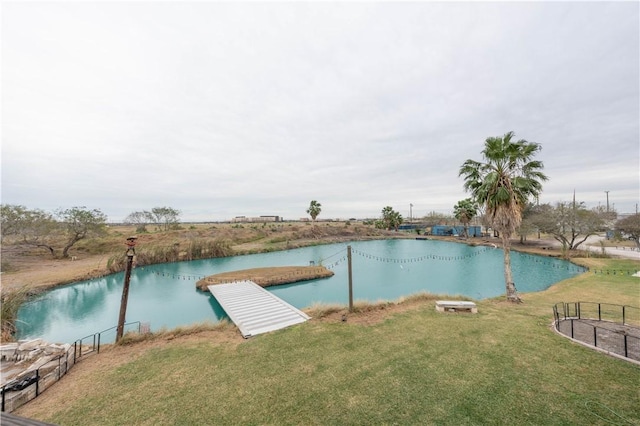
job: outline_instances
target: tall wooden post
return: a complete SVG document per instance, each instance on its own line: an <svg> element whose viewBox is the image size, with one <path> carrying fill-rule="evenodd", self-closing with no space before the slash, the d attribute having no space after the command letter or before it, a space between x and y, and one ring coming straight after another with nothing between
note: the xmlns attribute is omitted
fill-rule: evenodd
<svg viewBox="0 0 640 426"><path fill-rule="evenodd" d="M131 237L127 239L127 243L128 248L126 253L127 259L125 274L124 283L118 322L116 333L116 343L120 341L123 336L127 305L131 272L133 262L133 258L135 254L135 245L136 237Z"/></svg>
<svg viewBox="0 0 640 426"><path fill-rule="evenodd" d="M348 268L348 278L349 308L349 312L353 312L353 291L352 268L352 262L351 247L350 244L347 248Z"/></svg>

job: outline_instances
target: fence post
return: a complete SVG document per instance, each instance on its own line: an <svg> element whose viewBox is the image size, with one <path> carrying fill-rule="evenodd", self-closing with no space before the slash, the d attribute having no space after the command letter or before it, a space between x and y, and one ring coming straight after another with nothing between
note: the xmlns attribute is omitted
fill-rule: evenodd
<svg viewBox="0 0 640 426"><path fill-rule="evenodd" d="M78 341L74 342L74 365L76 362L77 346L77 342Z"/></svg>
<svg viewBox="0 0 640 426"><path fill-rule="evenodd" d="M625 357L628 357L628 348L627 335L625 332L624 337L624 349Z"/></svg>
<svg viewBox="0 0 640 426"><path fill-rule="evenodd" d="M601 303L598 303L598 320L601 321Z"/></svg>
<svg viewBox="0 0 640 426"><path fill-rule="evenodd" d="M569 320L571 321L571 338L574 338L574 319Z"/></svg>
<svg viewBox="0 0 640 426"><path fill-rule="evenodd" d="M37 369L36 372L36 398L39 394L39 381L40 377L39 373L39 369Z"/></svg>
<svg viewBox="0 0 640 426"><path fill-rule="evenodd" d="M597 347L597 327L595 326L593 326L594 342L594 346Z"/></svg>
<svg viewBox="0 0 640 426"><path fill-rule="evenodd" d="M126 252L127 259L124 282L119 315L118 324L116 332L116 344L122 339L124 332L124 327L127 307L131 273L133 261L135 254L135 246L137 237L133 236L126 239L128 248Z"/></svg>
<svg viewBox="0 0 640 426"><path fill-rule="evenodd" d="M347 246L348 269L348 291L349 313L353 312L353 289L352 266L352 258L351 245Z"/></svg>
<svg viewBox="0 0 640 426"><path fill-rule="evenodd" d="M577 302L576 305L576 312L578 319L581 319L581 302Z"/></svg>
<svg viewBox="0 0 640 426"><path fill-rule="evenodd" d="M98 337L97 352L99 354L100 347L101 333L98 333Z"/></svg>

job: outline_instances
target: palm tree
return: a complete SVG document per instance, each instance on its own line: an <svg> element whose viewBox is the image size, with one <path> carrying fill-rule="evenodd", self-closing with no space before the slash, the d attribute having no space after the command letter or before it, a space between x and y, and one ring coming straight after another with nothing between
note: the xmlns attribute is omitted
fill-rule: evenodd
<svg viewBox="0 0 640 426"><path fill-rule="evenodd" d="M396 231L398 231L399 227L403 222L404 219L400 213L395 211L391 206L387 206L382 209L382 224L387 230L391 230L392 228Z"/></svg>
<svg viewBox="0 0 640 426"><path fill-rule="evenodd" d="M469 192L477 203L484 206L486 214L493 228L498 231L502 241L504 253L504 269L507 300L514 302L521 302L513 280L510 261L510 238L521 223L523 210L530 197L538 197L542 189L542 182L549 178L541 171L544 167L542 162L532 159L541 149L541 145L524 140L512 141L515 133L509 132L502 137L487 137L482 153L485 162L480 162L469 159L464 162L459 171L459 175L464 177L464 189Z"/></svg>
<svg viewBox="0 0 640 426"><path fill-rule="evenodd" d="M321 204L315 200L312 200L309 207L306 212L310 215L313 221L315 222L317 216L320 214L321 210Z"/></svg>
<svg viewBox="0 0 640 426"><path fill-rule="evenodd" d="M464 227L464 236L468 238L468 226L471 221L477 214L477 205L471 198L467 198L459 201L454 207L454 217L462 223Z"/></svg>

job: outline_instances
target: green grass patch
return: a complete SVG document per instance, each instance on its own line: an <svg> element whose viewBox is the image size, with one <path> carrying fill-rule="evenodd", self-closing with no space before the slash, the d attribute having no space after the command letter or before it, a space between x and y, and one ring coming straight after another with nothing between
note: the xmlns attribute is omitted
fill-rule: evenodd
<svg viewBox="0 0 640 426"><path fill-rule="evenodd" d="M368 326L350 322L312 321L245 341L237 345L212 342L173 344L148 350L144 354L109 371L95 372L91 385L71 401L61 388L60 403L54 411L38 412L38 399L28 405L27 415L61 425L178 424L302 424L306 425L347 424L441 424L463 425L496 424L557 425L580 424L640 424L640 366L580 346L550 331L554 303L584 300L638 306L640 279L632 276L584 274L556 285L544 292L523 294L524 303L515 305L498 298L478 302L479 314L437 313L431 297L418 295L425 303L415 309L387 316L384 321ZM317 312L332 313L339 307L316 307ZM618 261L597 259L610 266Z"/></svg>

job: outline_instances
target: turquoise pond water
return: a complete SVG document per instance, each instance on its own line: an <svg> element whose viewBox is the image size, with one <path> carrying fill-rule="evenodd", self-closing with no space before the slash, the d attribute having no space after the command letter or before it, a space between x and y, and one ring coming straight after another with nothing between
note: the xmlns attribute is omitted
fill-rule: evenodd
<svg viewBox="0 0 640 426"><path fill-rule="evenodd" d="M212 295L195 289L195 282L205 276L223 272L260 267L309 265L311 261L326 266L335 272L334 277L267 288L273 293L299 309L318 303L348 305L347 243L308 247L278 252L137 267L132 272L126 320L146 322L155 330L208 321L215 322L227 316ZM352 243L353 293L355 301L395 300L401 297L425 291L436 294L461 295L475 299L489 298L504 294L503 251L495 248L429 240L380 240ZM124 274L120 273L53 289L21 307L18 316L18 339L41 337L50 342L70 342L115 326L118 319ZM512 267L516 286L520 292L541 291L555 283L581 273L583 269L564 260L512 252ZM115 339L115 330L111 336L103 336L103 342Z"/></svg>

